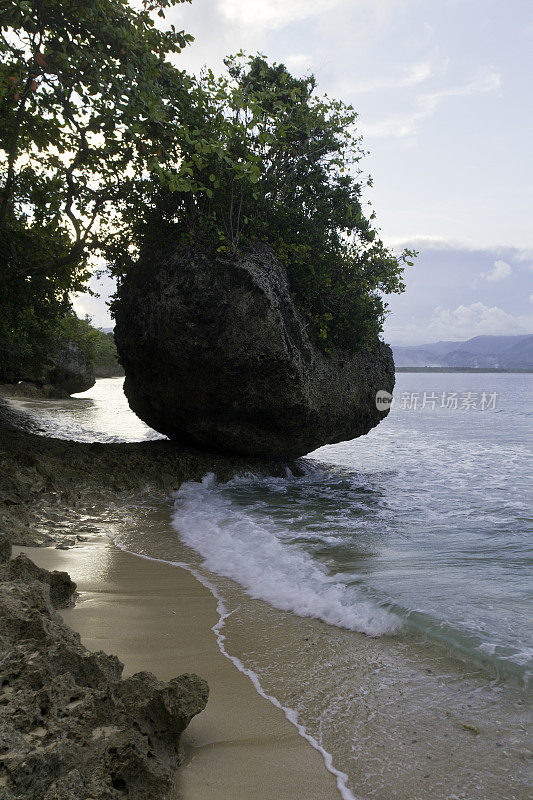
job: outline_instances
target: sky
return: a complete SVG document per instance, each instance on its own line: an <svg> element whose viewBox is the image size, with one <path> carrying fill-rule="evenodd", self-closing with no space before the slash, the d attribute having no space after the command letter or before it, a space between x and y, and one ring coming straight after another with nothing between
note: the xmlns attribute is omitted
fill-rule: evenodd
<svg viewBox="0 0 533 800"><path fill-rule="evenodd" d="M390 311L384 332L385 340L395 344L416 344L444 339L466 339L479 334L533 333L533 111L531 77L533 73L533 0L352 0L194 0L169 11L167 21L195 36L195 42L177 58L178 66L197 73L205 63L215 71L223 71L223 56L241 50L265 53L269 59L282 62L295 74L315 73L319 90L353 105L359 114L357 128L369 153L361 166L374 178L369 195L384 242L399 250L408 245L420 251L414 267L406 270L407 293L389 298ZM102 292L98 300L83 295L74 301L78 313L89 312L98 326L112 326L105 302L113 284L106 279L92 284Z"/></svg>

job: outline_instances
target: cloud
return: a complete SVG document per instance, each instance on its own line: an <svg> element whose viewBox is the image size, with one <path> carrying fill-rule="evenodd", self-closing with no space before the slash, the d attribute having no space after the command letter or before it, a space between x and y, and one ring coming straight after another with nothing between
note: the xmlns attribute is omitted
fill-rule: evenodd
<svg viewBox="0 0 533 800"><path fill-rule="evenodd" d="M416 249L423 247L425 249L431 248L436 249L459 249L466 248L468 245L462 242L453 242L442 237L423 234L412 234L414 235L393 237L384 235L383 239L387 246L400 250L406 247L410 247Z"/></svg>
<svg viewBox="0 0 533 800"><path fill-rule="evenodd" d="M471 240L465 239L449 239L443 236L422 234L413 234L404 236L390 237L384 236L383 240L390 248L401 249L408 247L427 250L454 250L468 255L477 254L485 260L492 258L497 258L509 260L516 262L515 267L526 268L533 271L533 253L532 249L500 245L491 245L483 246ZM531 262L525 267L520 266L526 262Z"/></svg>
<svg viewBox="0 0 533 800"><path fill-rule="evenodd" d="M219 0L219 8L225 17L232 22L246 27L261 28L280 28L294 21L304 19L321 14L340 4L344 0Z"/></svg>
<svg viewBox="0 0 533 800"><path fill-rule="evenodd" d="M313 59L310 55L302 53L288 55L284 60L286 66L294 71L306 71L311 67Z"/></svg>
<svg viewBox="0 0 533 800"><path fill-rule="evenodd" d="M403 79L396 83L396 86L413 86L422 83L430 77L432 73L432 69L429 62L421 62L406 69Z"/></svg>
<svg viewBox="0 0 533 800"><path fill-rule="evenodd" d="M97 294L79 293L71 295L70 299L74 310L78 316L84 318L87 314L91 319L93 324L98 327L112 327L114 324L109 312L108 302L116 290L116 281L106 271L101 274L96 274L92 276L89 282L89 288Z"/></svg>
<svg viewBox="0 0 533 800"><path fill-rule="evenodd" d="M379 28L389 20L393 12L397 11L400 0L216 0L216 9L230 23L253 30L278 30L294 22L320 17L328 23L333 19L338 23L338 18L331 15L331 11L340 6L345 6L348 12L355 10L360 26L368 23L367 14ZM351 29L352 42L356 31Z"/></svg>
<svg viewBox="0 0 533 800"><path fill-rule="evenodd" d="M367 83L351 85L348 87L350 92L361 93L386 89L395 89L414 86L424 82L433 74L430 62L422 62L403 69L402 74L367 82Z"/></svg>
<svg viewBox="0 0 533 800"><path fill-rule="evenodd" d="M490 307L479 301L468 305L461 305L453 310L437 307L434 310L429 323L429 330L434 338L467 339L473 336L485 334L500 335L526 333L516 318L497 306Z"/></svg>
<svg viewBox="0 0 533 800"><path fill-rule="evenodd" d="M533 271L533 250L529 248L522 248L517 256L517 260L521 262L529 262L528 267L529 270Z"/></svg>
<svg viewBox="0 0 533 800"><path fill-rule="evenodd" d="M434 92L423 95L420 99L422 105L430 112L436 109L443 100L452 97L464 97L482 93L492 92L503 84L500 74L495 71L493 67L489 67L487 70L481 71L471 80L465 84L453 87L443 88Z"/></svg>
<svg viewBox="0 0 533 800"><path fill-rule="evenodd" d="M85 317L88 312L85 304L80 300L80 295L72 295L71 300L73 309L79 317Z"/></svg>
<svg viewBox="0 0 533 800"><path fill-rule="evenodd" d="M508 263L502 260L496 260L491 271L480 273L480 277L484 278L490 282L498 282L512 274L512 268Z"/></svg>
<svg viewBox="0 0 533 800"><path fill-rule="evenodd" d="M392 116L368 123L362 122L358 125L358 130L367 138L377 138L388 137L403 138L417 133L417 127L416 123L429 115L427 113L416 112L411 114L399 115Z"/></svg>
<svg viewBox="0 0 533 800"><path fill-rule="evenodd" d="M465 84L449 87L444 87L436 91L423 93L417 97L417 104L418 108L409 114L394 115L359 126L360 132L367 137L405 137L413 135L418 131L419 123L431 116L446 99L464 97L491 92L503 85L501 77L493 68L489 68L480 72Z"/></svg>
<svg viewBox="0 0 533 800"><path fill-rule="evenodd" d="M391 312L386 321L386 339L396 344L418 344L442 339L449 340L466 339L479 334L520 334L533 332L533 316L532 303L529 298L531 281L530 263L523 258L525 250L508 247L477 247L469 242L459 243L436 237L421 237L395 242L398 249L406 246L418 250L420 254L413 267L407 267L405 272L406 292L401 295L392 295L387 298ZM490 281L480 278L480 273L488 273L498 260L512 267L509 276L500 281ZM498 271L507 271L501 265Z"/></svg>

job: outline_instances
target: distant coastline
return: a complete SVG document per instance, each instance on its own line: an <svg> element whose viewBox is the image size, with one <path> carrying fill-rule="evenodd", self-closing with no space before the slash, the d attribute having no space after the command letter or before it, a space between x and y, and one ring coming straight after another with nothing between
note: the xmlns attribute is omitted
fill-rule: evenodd
<svg viewBox="0 0 533 800"><path fill-rule="evenodd" d="M405 372L408 373L533 373L533 368L501 368L479 367L409 367L395 366L395 373Z"/></svg>

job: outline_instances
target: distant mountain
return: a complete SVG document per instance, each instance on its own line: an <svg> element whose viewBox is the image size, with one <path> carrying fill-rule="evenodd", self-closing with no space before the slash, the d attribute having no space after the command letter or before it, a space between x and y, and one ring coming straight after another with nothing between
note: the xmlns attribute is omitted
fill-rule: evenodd
<svg viewBox="0 0 533 800"><path fill-rule="evenodd" d="M439 342L414 346L392 346L395 363L397 367L454 367L477 368L533 369L533 334L515 336L478 336L463 342Z"/></svg>

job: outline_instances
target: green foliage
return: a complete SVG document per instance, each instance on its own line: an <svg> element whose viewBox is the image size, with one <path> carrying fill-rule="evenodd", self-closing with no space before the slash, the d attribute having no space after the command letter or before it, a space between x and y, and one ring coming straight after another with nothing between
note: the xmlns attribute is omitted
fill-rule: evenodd
<svg viewBox="0 0 533 800"><path fill-rule="evenodd" d="M187 103L188 79L167 60L168 55L179 52L192 37L172 29L165 33L155 27L148 9L135 11L123 0L91 0L81 3L70 0L4 1L0 13L1 40L0 97L2 120L0 146L5 155L1 170L0 227L5 228L9 211L24 216L29 226L63 228L73 237L71 257L76 262L85 249L95 250L101 240L95 222L111 214L115 220L123 189L123 178L139 176L148 169L161 170L167 165L175 166L179 157L171 128L179 123ZM170 6L183 0L168 0L158 5Z"/></svg>
<svg viewBox="0 0 533 800"><path fill-rule="evenodd" d="M111 377L123 374L112 333L99 330L92 325L89 317L79 318L67 304L58 310L57 316L53 319L48 319L28 309L18 316L15 325L7 326L5 318L0 318L0 382L10 382L25 379L39 383L45 381L47 372L53 361L56 352L63 342L71 341L76 343L93 366L98 377Z"/></svg>
<svg viewBox="0 0 533 800"><path fill-rule="evenodd" d="M334 347L351 350L372 344L381 331L387 307L382 295L403 291L402 266L414 253L406 251L398 258L383 245L374 226L374 213L365 211L362 198L365 183L359 163L364 153L360 139L353 131L357 115L350 106L315 94L315 79L311 76L299 79L291 76L282 64L269 64L262 56L248 58L241 54L226 61L227 75L217 79L209 69L190 93L196 128L181 133L182 169L194 180L195 189L180 184L180 175L163 185L152 185L151 202L145 202L140 216L138 198L133 198L129 211L136 237L113 253L117 274L126 271L141 248L151 249L166 241L231 254L260 242L268 245L285 265L294 298L308 325L311 337L326 351ZM147 181L141 189L146 197Z"/></svg>
<svg viewBox="0 0 533 800"><path fill-rule="evenodd" d="M97 377L109 377L122 374L122 370L119 363L114 338L112 332L104 332L94 327L91 323L90 317L80 318L73 312L69 312L60 321L56 334L56 345L64 341L73 341L79 346L95 369Z"/></svg>
<svg viewBox="0 0 533 800"><path fill-rule="evenodd" d="M178 53L193 38L182 32L158 30L149 13L157 8L162 16L166 8L184 0L159 0L136 11L124 0L4 0L0 5L0 250L0 372L6 380L39 363L40 354L39 332L45 337L69 307L68 293L82 289L88 276L88 257L99 253L122 226L121 203L129 184L152 172L161 176L179 174L179 154L173 132L187 107L188 78L168 62L168 56Z"/></svg>
<svg viewBox="0 0 533 800"><path fill-rule="evenodd" d="M94 365L96 377L112 377L119 376L124 374L123 369L119 361L113 333L98 331L99 336L95 344L96 348L95 350Z"/></svg>
<svg viewBox="0 0 533 800"><path fill-rule="evenodd" d="M60 253L67 253L70 243L67 236L58 232L54 233L44 230L36 232L15 220L8 231L0 232L0 381L10 382L23 378L40 378L47 358L53 348L57 325L70 308L69 292L81 291L88 273L83 268L73 270L64 262L49 274L31 268Z"/></svg>
<svg viewBox="0 0 533 800"><path fill-rule="evenodd" d="M327 349L334 346L352 348L371 343L380 330L386 308L381 294L402 290L401 270L408 253L397 259L378 239L371 215L362 210L363 177L358 165L363 153L360 140L353 132L356 112L339 102L315 96L315 78L294 79L281 64L268 64L263 57L227 59L227 74L219 79L209 70L196 82L168 61L192 40L185 32L156 27L151 16L185 0L152 0L134 8L122 0L5 0L0 5L0 380L15 380L38 370L69 309L69 294L85 288L91 257L104 255L120 278L142 248L167 239L224 254L262 242L268 244L287 267L292 292L314 339Z"/></svg>

